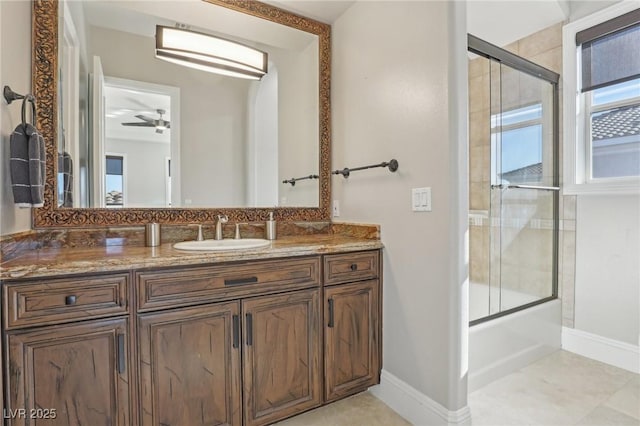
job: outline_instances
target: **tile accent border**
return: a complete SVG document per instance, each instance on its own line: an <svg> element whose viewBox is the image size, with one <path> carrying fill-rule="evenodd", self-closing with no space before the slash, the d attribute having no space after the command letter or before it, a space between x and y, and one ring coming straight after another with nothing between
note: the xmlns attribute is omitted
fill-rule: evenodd
<svg viewBox="0 0 640 426"><path fill-rule="evenodd" d="M471 413L468 405L456 411L449 410L400 379L387 371L383 369L381 375L381 384L369 389L371 393L411 423L415 425L470 425Z"/></svg>
<svg viewBox="0 0 640 426"><path fill-rule="evenodd" d="M630 371L640 375L640 346L630 344L573 328L562 327L562 348L570 352Z"/></svg>

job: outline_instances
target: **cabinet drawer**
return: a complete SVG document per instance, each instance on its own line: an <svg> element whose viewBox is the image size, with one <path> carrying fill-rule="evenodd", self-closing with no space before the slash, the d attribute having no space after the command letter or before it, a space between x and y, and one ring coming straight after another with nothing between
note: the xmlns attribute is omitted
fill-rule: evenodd
<svg viewBox="0 0 640 426"><path fill-rule="evenodd" d="M319 257L227 264L203 267L165 270L161 271L143 271L135 273L138 292L137 304L139 312L163 308L183 306L243 297L257 294L318 286L320 282L320 261Z"/></svg>
<svg viewBox="0 0 640 426"><path fill-rule="evenodd" d="M4 300L5 324L7 329L11 329L44 324L51 324L83 319L102 317L128 313L128 287L129 277L127 273L113 275L43 280L18 283L8 283L3 286Z"/></svg>
<svg viewBox="0 0 640 426"><path fill-rule="evenodd" d="M368 251L366 252L359 252L324 256L324 284L329 285L375 278L379 275L379 251Z"/></svg>

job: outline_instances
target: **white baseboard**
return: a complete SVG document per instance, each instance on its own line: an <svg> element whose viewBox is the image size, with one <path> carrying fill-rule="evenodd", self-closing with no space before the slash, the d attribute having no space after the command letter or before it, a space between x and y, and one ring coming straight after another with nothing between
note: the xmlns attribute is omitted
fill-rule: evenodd
<svg viewBox="0 0 640 426"><path fill-rule="evenodd" d="M562 327L562 349L602 362L639 374L640 374L640 347L572 328Z"/></svg>
<svg viewBox="0 0 640 426"><path fill-rule="evenodd" d="M400 415L410 422L415 425L463 425L470 424L471 417L468 405L456 411L451 411L387 371L383 370L381 376L381 384L370 388L371 393L381 400Z"/></svg>

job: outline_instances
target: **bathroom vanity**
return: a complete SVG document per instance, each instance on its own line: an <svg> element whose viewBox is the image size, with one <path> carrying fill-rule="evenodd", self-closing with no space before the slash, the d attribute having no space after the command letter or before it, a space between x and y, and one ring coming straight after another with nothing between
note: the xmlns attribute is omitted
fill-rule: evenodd
<svg viewBox="0 0 640 426"><path fill-rule="evenodd" d="M270 32L253 41L267 47L271 40L305 41L292 44L305 49L302 56L293 56L278 68L285 77L285 64L305 64L304 79L282 78L281 82L306 82L306 93L292 87L277 99L294 115L276 117L279 123L293 123L309 133L279 132L278 149L296 157L294 161L278 161L280 168L268 182L283 204L274 208L274 202L225 202L224 191L234 181L243 192L250 177L223 174L191 180L208 184L205 192L214 199L204 204L184 193L156 208L135 202L105 209L104 171L91 171L92 202L83 207L77 190L72 200L60 201L58 153L77 148L81 110L61 107L65 95L81 83L66 71L60 44L75 15L69 11L79 2L33 1L32 27L33 93L38 101L37 124L45 140L47 165L44 206L33 210L33 232L15 238L23 252L0 266L2 296L3 410L5 425L158 425L171 426L268 424L361 391L379 382L381 365L381 249L378 231L374 238L335 231L346 225L331 223L330 207L331 153L330 99L331 65L331 26L258 1L209 0L171 9L171 2L142 4L105 2L110 17L116 6L133 8L131 22L153 22L137 18L141 12L172 21L183 15L199 20L191 24L219 33L226 22L232 31L271 26ZM210 224L220 215L227 215L231 223L245 224L245 232L264 235L260 226L271 211L278 222L278 239L265 248L229 252L203 253L178 251L169 242L184 241L186 224ZM142 247L141 228L152 221L167 228L160 247ZM194 89L185 86L179 103L189 102L185 94L208 92L221 85L217 80ZM172 159L171 185L178 187L178 170L192 171L193 161L180 168L178 157ZM198 94L198 110L207 112L194 123L218 125ZM226 167L245 155L225 155L208 156ZM284 179L311 174L316 177L296 186ZM161 72L142 63L137 69L152 73L156 84ZM102 56L106 65L114 50L110 40ZM97 134L94 152L108 152ZM193 125L173 126L171 133L196 129ZM279 41L275 41L273 59L284 54ZM207 162L206 173L224 168ZM139 80L140 73L128 76L113 72L122 78ZM199 139L185 132L180 141ZM217 106L221 103L217 96L207 96ZM12 252L0 243L0 254ZM176 72L166 84L174 85Z"/></svg>
<svg viewBox="0 0 640 426"><path fill-rule="evenodd" d="M183 253L166 244L156 248L134 247L74 249L43 250L10 262L3 270L2 295L6 416L7 425L51 424L116 425L265 425L364 390L379 382L381 363L381 245L379 240L360 240L334 236L307 236L275 241L270 248L233 254ZM28 271L21 270L20 265L32 265ZM16 274L24 274L23 278L10 278ZM15 410L25 408L25 416Z"/></svg>

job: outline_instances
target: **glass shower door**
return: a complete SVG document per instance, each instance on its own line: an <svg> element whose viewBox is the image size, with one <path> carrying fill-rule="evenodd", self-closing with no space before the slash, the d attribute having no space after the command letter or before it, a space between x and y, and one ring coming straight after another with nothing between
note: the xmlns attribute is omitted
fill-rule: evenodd
<svg viewBox="0 0 640 426"><path fill-rule="evenodd" d="M531 304L554 296L556 279L557 215L558 191L556 142L554 136L557 124L554 114L555 89L552 83L499 62L491 60L491 145L490 149L491 175L489 216L491 225L490 236L490 275L489 279L490 295L489 314L493 315Z"/></svg>
<svg viewBox="0 0 640 426"><path fill-rule="evenodd" d="M469 35L469 196L470 215L469 219L470 321L471 325L557 297L558 185L558 75L513 54Z"/></svg>

